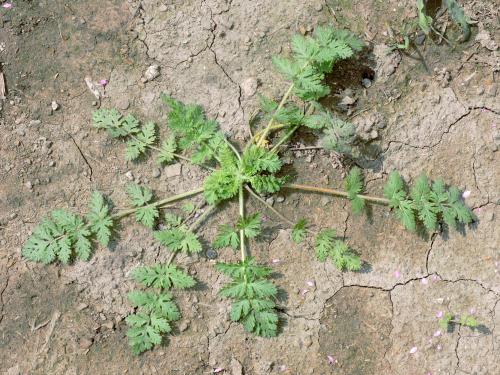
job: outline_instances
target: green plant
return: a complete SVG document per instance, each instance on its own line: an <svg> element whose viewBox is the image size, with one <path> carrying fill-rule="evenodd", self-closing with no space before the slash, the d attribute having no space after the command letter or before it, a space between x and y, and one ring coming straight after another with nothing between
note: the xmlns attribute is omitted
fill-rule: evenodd
<svg viewBox="0 0 500 375"><path fill-rule="evenodd" d="M438 322L440 328L447 331L451 329L453 325L457 325L471 328L473 329L478 327L478 322L474 316L465 314L460 317L460 319L457 319L456 316L448 312L445 312Z"/></svg>
<svg viewBox="0 0 500 375"><path fill-rule="evenodd" d="M462 31L462 41L467 41L470 37L471 33L470 26L470 20L466 16L462 7L454 0L443 0L442 5L448 12L454 22L459 25ZM433 32L445 40L444 36L434 28L434 19L427 14L426 2L423 0L417 0L416 3L418 18L418 25L423 32L427 35L429 35Z"/></svg>
<svg viewBox="0 0 500 375"><path fill-rule="evenodd" d="M277 68L291 83L279 103L269 98L261 97L263 118L268 123L257 131L241 151L226 138L215 121L206 118L200 106L182 103L163 94L161 99L169 106L168 121L170 137L157 148L156 126L152 123L142 124L131 115L124 116L114 109L98 109L93 116L93 127L106 130L110 136L126 141L126 160L137 160L153 151L157 152L157 162L163 164L179 159L198 165L210 172L202 187L162 199L155 199L153 192L146 186L132 185L127 186L130 209L113 210L100 193L93 193L88 214L81 216L57 209L35 229L21 252L26 259L47 264L57 261L68 263L74 258L88 260L94 239L106 247L112 237L118 221L132 215L138 223L154 230L161 221L165 228L154 231L154 238L172 253L166 264L136 269L132 277L144 287L160 290L133 291L129 299L137 311L127 318L129 340L134 352L139 353L160 343L163 335L171 331L171 324L181 317L169 291L173 289L186 289L195 285L195 280L172 263L179 251L188 254L199 253L203 247L195 231L214 210L224 207L221 203L238 200L239 216L233 223L222 224L212 246L217 249L230 248L240 250L241 260L237 263L218 263L215 268L231 279L220 291L221 295L232 299L231 319L242 323L246 330L262 336L276 336L279 323L277 311L277 290L271 279L271 270L248 256L247 245L261 233L262 219L260 213L248 214L244 211L246 195L255 199L290 227L293 241L300 243L313 236L317 259L321 261L331 260L339 269L353 271L361 269L362 259L330 228L313 230L302 217L296 224L263 200L261 194L270 194L287 189L325 194L348 199L355 213L362 213L370 203L388 206L400 219L407 229L414 230L421 226L433 231L444 224L454 228L458 223L467 224L473 220L472 212L461 202L458 188L447 188L441 180L432 183L424 176L408 191L399 173L392 172L384 189L384 197L366 196L362 171L356 168L351 170L345 180L343 190L290 183L289 178L281 174L282 162L279 155L288 139L302 126L322 137L324 147L343 153L353 153L355 135L353 125L337 118L317 101L330 92L324 81L325 75L332 71L336 62L350 57L364 45L349 32L328 27L317 27L312 37L295 36L292 41L292 54L290 58L276 57L273 61ZM191 203L183 204L184 218L174 214L173 209L161 214L174 203L201 194L209 206L199 217L195 218L200 208Z"/></svg>

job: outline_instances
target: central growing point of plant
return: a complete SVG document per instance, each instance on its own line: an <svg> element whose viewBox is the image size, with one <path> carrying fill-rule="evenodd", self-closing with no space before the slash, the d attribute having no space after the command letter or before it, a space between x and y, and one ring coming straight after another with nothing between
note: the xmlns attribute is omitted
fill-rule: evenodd
<svg viewBox="0 0 500 375"><path fill-rule="evenodd" d="M202 252L202 247L195 230L222 203L236 198L239 206L239 217L234 223L222 224L212 246L217 249L230 248L241 251L241 261L236 263L216 263L216 269L228 277L229 281L220 291L221 295L233 300L230 316L233 321L241 322L246 330L265 337L276 336L279 325L277 310L277 289L270 279L272 269L258 264L254 258L248 256L247 243L261 233L262 220L260 213L246 214L245 209L245 195L249 194L292 228L291 239L298 244L313 236L317 259L323 262L330 259L340 270L357 271L362 268L362 260L336 234L335 229L327 228L316 231L309 227L305 218L292 223L260 196L288 189L322 193L348 199L355 213L363 212L367 204L381 204L389 207L410 231L422 227L433 232L444 224L450 227L473 222L472 212L462 203L458 188L448 188L442 180L431 181L425 176L420 177L409 191L398 173L393 170L384 188L384 197L365 196L362 171L357 168L351 169L344 182L345 191L290 183L288 178L280 174L282 164L279 153L296 130L303 126L318 134L325 149L351 154L357 141L354 125L337 118L318 101L329 94L329 89L324 83L325 75L331 73L337 61L350 58L363 48L363 43L349 32L328 27L317 27L312 37L294 36L291 43L292 54L289 58L275 57L272 62L291 84L279 102L261 96L261 109L267 124L256 132L241 151L226 138L215 121L206 118L200 106L182 103L163 94L161 99L169 106L168 121L171 136L159 145L155 125L150 122L142 124L130 114L125 116L113 109L99 109L93 113L93 127L106 130L111 137L124 139L126 143L125 159L135 160L155 150L158 163L166 164L179 159L195 164L210 171L202 187L163 199L156 199L149 187L131 184L127 188L131 208L114 213L107 201L98 191L93 193L87 214L82 216L63 210L55 210L35 229L21 251L26 259L47 264L57 261L68 264L74 257L86 261L91 257L93 240L107 246L118 221L133 214L136 221L153 230L155 239L170 251L171 255L166 263L136 268L131 277L144 288L129 293L129 299L136 312L127 317L129 341L134 353L138 354L160 343L181 315L170 290L192 288L197 282L172 262L178 253L192 254ZM161 214L170 204L203 193L209 207L196 219L197 209L192 204L184 205L185 217L178 216L171 210ZM156 230L160 221L164 223L161 230Z"/></svg>

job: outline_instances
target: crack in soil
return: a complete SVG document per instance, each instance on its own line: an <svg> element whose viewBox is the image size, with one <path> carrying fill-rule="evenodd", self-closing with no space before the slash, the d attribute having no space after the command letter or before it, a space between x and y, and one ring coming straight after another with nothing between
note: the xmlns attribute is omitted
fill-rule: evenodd
<svg viewBox="0 0 500 375"><path fill-rule="evenodd" d="M7 289L9 285L10 280L9 273L10 269L14 266L16 262L12 262L8 267L7 265L7 269L5 273L7 279L4 286L0 292L0 324L2 323L4 316L4 308L5 304L3 298L4 293Z"/></svg>
<svg viewBox="0 0 500 375"><path fill-rule="evenodd" d="M92 167L88 161L87 158L74 138L71 134L65 131L65 132L70 138L77 149L80 155L84 161L88 168L90 173L89 174L88 178L92 183L92 179L93 171Z"/></svg>

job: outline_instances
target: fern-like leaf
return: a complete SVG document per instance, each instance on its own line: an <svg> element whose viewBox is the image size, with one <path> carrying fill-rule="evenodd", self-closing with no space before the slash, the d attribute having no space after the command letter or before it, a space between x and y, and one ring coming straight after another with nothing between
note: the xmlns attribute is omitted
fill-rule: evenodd
<svg viewBox="0 0 500 375"><path fill-rule="evenodd" d="M190 288L196 285L196 281L190 276L178 268L174 265L153 265L155 266L138 267L133 270L132 275L135 281L149 287L153 287L166 290L173 288L182 289Z"/></svg>
<svg viewBox="0 0 500 375"><path fill-rule="evenodd" d="M86 216L86 218L90 226L90 230L94 233L97 239L103 246L107 246L109 242L111 236L111 232L113 225L113 220L109 214L109 207L106 202L102 194L96 191L92 195L91 200L89 206L89 211Z"/></svg>
<svg viewBox="0 0 500 375"><path fill-rule="evenodd" d="M307 221L304 219L300 219L294 226L291 233L291 237L294 242L298 244L304 241L305 238L307 233Z"/></svg>
<svg viewBox="0 0 500 375"><path fill-rule="evenodd" d="M335 230L329 229L324 229L317 236L315 244L317 259L323 262L327 259L331 259L338 269L342 270L346 269L350 271L357 271L361 269L361 261L358 256L354 254L344 242L339 240L335 239L336 234Z"/></svg>

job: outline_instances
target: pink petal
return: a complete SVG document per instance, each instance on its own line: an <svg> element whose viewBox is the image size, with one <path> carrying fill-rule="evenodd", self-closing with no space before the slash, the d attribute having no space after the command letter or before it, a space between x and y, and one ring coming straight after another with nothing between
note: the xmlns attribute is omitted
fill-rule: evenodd
<svg viewBox="0 0 500 375"><path fill-rule="evenodd" d="M418 350L417 347L412 347L409 352L411 353L409 354L415 354L417 351Z"/></svg>
<svg viewBox="0 0 500 375"><path fill-rule="evenodd" d="M476 312L476 310L473 306L469 311L471 315L474 315Z"/></svg>
<svg viewBox="0 0 500 375"><path fill-rule="evenodd" d="M442 333L441 330L437 330L433 335L434 337L438 337L441 336Z"/></svg>
<svg viewBox="0 0 500 375"><path fill-rule="evenodd" d="M110 82L106 79L102 79L98 82L103 86L105 86Z"/></svg>
<svg viewBox="0 0 500 375"><path fill-rule="evenodd" d="M305 290L302 290L300 294L303 296L304 296L310 291L307 289L303 289Z"/></svg>
<svg viewBox="0 0 500 375"><path fill-rule="evenodd" d="M431 277L433 281L438 281L440 280L440 276L436 275L432 275Z"/></svg>
<svg viewBox="0 0 500 375"><path fill-rule="evenodd" d="M279 368L280 371L283 372L287 370L288 369L287 366L283 365L282 364Z"/></svg>
<svg viewBox="0 0 500 375"><path fill-rule="evenodd" d="M426 278L422 278L421 281L422 284L427 285L428 283L428 279Z"/></svg>
<svg viewBox="0 0 500 375"><path fill-rule="evenodd" d="M2 4L2 7L6 9L10 9L14 6L13 5L12 3L6 3Z"/></svg>
<svg viewBox="0 0 500 375"><path fill-rule="evenodd" d="M314 287L315 285L315 281L308 280L307 282L306 280L306 284L311 287Z"/></svg>
<svg viewBox="0 0 500 375"><path fill-rule="evenodd" d="M437 345L436 349L439 351L443 348L442 347L441 345Z"/></svg>
<svg viewBox="0 0 500 375"><path fill-rule="evenodd" d="M436 317L438 318L442 318L444 314L443 311L439 311L436 313Z"/></svg>
<svg viewBox="0 0 500 375"><path fill-rule="evenodd" d="M462 196L464 199L469 197L471 195L471 191L467 190L468 191L464 191L462 195Z"/></svg>
<svg viewBox="0 0 500 375"><path fill-rule="evenodd" d="M275 264L276 264L280 263L280 259L272 259L272 263Z"/></svg>
<svg viewBox="0 0 500 375"><path fill-rule="evenodd" d="M269 217L265 215L264 216L263 214L261 218L263 222L267 222L269 219Z"/></svg>
<svg viewBox="0 0 500 375"><path fill-rule="evenodd" d="M401 273L399 271L395 271L394 273L394 277L397 278L397 279L401 277Z"/></svg>
<svg viewBox="0 0 500 375"><path fill-rule="evenodd" d="M223 368L217 367L219 368L215 368L213 371L213 373L219 373L224 371L224 368Z"/></svg>
<svg viewBox="0 0 500 375"><path fill-rule="evenodd" d="M329 355L327 355L328 363L331 365L335 364L336 362L337 364L337 361L333 356Z"/></svg>

